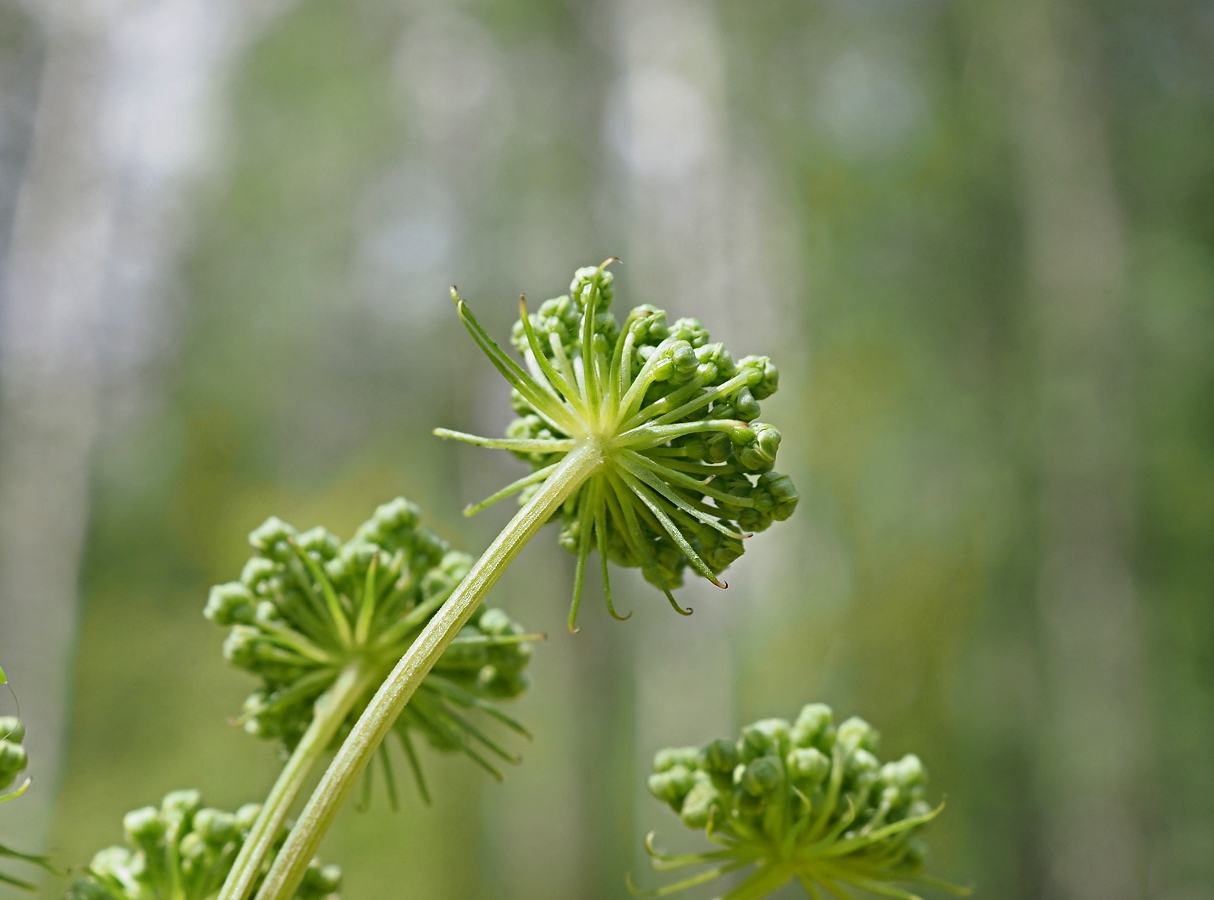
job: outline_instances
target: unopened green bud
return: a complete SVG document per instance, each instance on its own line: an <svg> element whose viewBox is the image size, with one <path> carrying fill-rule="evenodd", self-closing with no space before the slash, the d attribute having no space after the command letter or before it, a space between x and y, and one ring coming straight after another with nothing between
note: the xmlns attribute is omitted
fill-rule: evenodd
<svg viewBox="0 0 1214 900"><path fill-rule="evenodd" d="M680 748L669 748L658 751L654 758L653 765L653 772L664 772L676 766L683 766L693 770L697 767L699 755L699 749L695 747L684 747Z"/></svg>
<svg viewBox="0 0 1214 900"><path fill-rule="evenodd" d="M707 344L710 339L709 333L697 319L691 318L679 318L670 328L670 336L689 343L694 348L698 348Z"/></svg>
<svg viewBox="0 0 1214 900"><path fill-rule="evenodd" d="M302 890L318 896L323 896L335 893L340 890L342 878L342 869L336 865L322 865L319 860L314 859L309 864L305 872Z"/></svg>
<svg viewBox="0 0 1214 900"><path fill-rule="evenodd" d="M238 833L236 818L233 814L212 808L205 808L198 811L193 820L193 830L210 846L220 846L234 839Z"/></svg>
<svg viewBox="0 0 1214 900"><path fill-rule="evenodd" d="M218 585L211 588L204 611L204 616L222 626L229 626L239 623L247 623L252 620L254 611L254 598L248 587L239 581Z"/></svg>
<svg viewBox="0 0 1214 900"><path fill-rule="evenodd" d="M853 753L858 749L863 749L873 753L877 750L880 736L878 732L864 720L858 717L851 717L839 726L837 737L838 741L849 753Z"/></svg>
<svg viewBox="0 0 1214 900"><path fill-rule="evenodd" d="M719 807L721 800L720 792L703 773L697 773L693 786L683 800L679 813L681 819L686 826L697 829L705 828L709 823L714 807Z"/></svg>
<svg viewBox="0 0 1214 900"><path fill-rule="evenodd" d="M734 417L748 422L754 420L760 415L761 409L758 402L747 388L743 387L733 398L732 403L734 410Z"/></svg>
<svg viewBox="0 0 1214 900"><path fill-rule="evenodd" d="M773 791L781 784L781 768L779 758L772 756L763 756L753 761L745 768L740 783L743 789L749 794L756 797L767 794Z"/></svg>
<svg viewBox="0 0 1214 900"><path fill-rule="evenodd" d="M9 716L0 717L0 741L8 741L17 745L22 742L26 733L24 725L17 717Z"/></svg>
<svg viewBox="0 0 1214 900"><path fill-rule="evenodd" d="M271 516L260 526L249 534L249 544L264 556L275 561L283 561L290 558L292 554L289 541L295 537L296 532L293 527L275 516Z"/></svg>
<svg viewBox="0 0 1214 900"><path fill-rule="evenodd" d="M762 469L774 463L781 439L780 432L773 426L757 422L751 424L751 433L754 439L736 452L737 459L742 465L751 470L757 470Z"/></svg>
<svg viewBox="0 0 1214 900"><path fill-rule="evenodd" d="M781 756L786 753L790 742L790 729L787 720L776 718L759 720L743 729L739 749L742 761L747 762L760 756L769 755Z"/></svg>
<svg viewBox="0 0 1214 900"><path fill-rule="evenodd" d="M18 775L25 770L28 764L28 756L23 746L3 739L0 743L0 790L4 790L11 785Z"/></svg>
<svg viewBox="0 0 1214 900"><path fill-rule="evenodd" d="M699 756L699 763L701 768L713 774L726 775L731 774L738 762L738 754L735 742L722 739L717 739L704 746L701 750Z"/></svg>
<svg viewBox="0 0 1214 900"><path fill-rule="evenodd" d="M155 846L164 835L168 824L155 807L147 806L125 814L123 821L124 831L129 841L142 849L146 851Z"/></svg>
<svg viewBox="0 0 1214 900"><path fill-rule="evenodd" d="M881 769L882 780L904 791L909 791L926 783L926 773L918 756L914 754L907 754L901 760L888 762Z"/></svg>
<svg viewBox="0 0 1214 900"><path fill-rule="evenodd" d="M760 401L766 399L778 390L779 376L778 370L768 357L762 356L747 356L739 362L738 368L747 371L749 375L748 386L756 399Z"/></svg>
<svg viewBox="0 0 1214 900"><path fill-rule="evenodd" d="M773 502L771 512L772 517L778 521L787 520L794 513L799 501L799 493L789 476L773 472L766 472L759 476L757 487L771 497Z"/></svg>
<svg viewBox="0 0 1214 900"><path fill-rule="evenodd" d="M253 825L261 809L261 804L257 803L250 803L242 806L237 810L234 816L234 824L237 830L241 833L247 832Z"/></svg>
<svg viewBox="0 0 1214 900"><path fill-rule="evenodd" d="M787 756L787 766L790 778L797 781L804 781L814 784L822 782L830 772L831 766L831 761L825 754L813 747L792 749Z"/></svg>
<svg viewBox="0 0 1214 900"><path fill-rule="evenodd" d="M260 586L275 575L278 568L272 560L262 557L251 557L241 571L240 581L251 591L257 591Z"/></svg>
<svg viewBox="0 0 1214 900"><path fill-rule="evenodd" d="M668 770L657 773L650 776L647 783L648 789L651 794L669 805L678 812L684 799L695 783L692 771L681 765L676 765Z"/></svg>
<svg viewBox="0 0 1214 900"><path fill-rule="evenodd" d="M832 711L826 704L814 703L803 707L793 727L790 735L793 742L797 747L808 747L814 745L832 724Z"/></svg>

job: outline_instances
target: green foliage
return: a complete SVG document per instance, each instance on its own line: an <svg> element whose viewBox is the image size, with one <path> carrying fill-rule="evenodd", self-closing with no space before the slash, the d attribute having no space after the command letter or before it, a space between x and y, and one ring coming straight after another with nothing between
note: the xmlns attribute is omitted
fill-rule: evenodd
<svg viewBox="0 0 1214 900"><path fill-rule="evenodd" d="M718 576L744 552L743 538L791 516L800 498L790 478L773 471L781 436L777 428L759 421L760 403L778 388L778 370L767 357L750 356L736 362L722 343L711 343L708 331L694 318L667 323L665 311L649 305L634 307L621 326L608 309L615 295L608 263L576 271L569 294L545 302L531 315L523 302L511 341L528 368L520 368L484 331L461 299L455 296L463 323L488 357L513 386L513 407L519 415L508 428L506 439L485 439L440 428L438 435L511 452L531 465L532 472L468 510L470 514L517 492L525 504L573 448L592 442L602 454L602 464L562 506L560 543L579 558L569 627L574 630L586 562L593 542L600 558L608 608L617 619L605 563L640 568L645 578L665 593L674 609L685 614L669 592L682 584L686 567L724 588Z"/></svg>
<svg viewBox="0 0 1214 900"><path fill-rule="evenodd" d="M249 733L281 743L285 751L293 750L312 720L315 702L351 664L386 675L468 571L471 559L453 550L431 529L419 525L420 510L401 498L383 505L344 543L319 526L303 533L273 517L249 535L255 554L245 566L239 581L213 587L204 612L207 618L230 629L223 650L230 663L262 679L261 687L247 698L242 720ZM520 695L530 684L525 670L530 658L532 636L500 610L480 608L456 638L393 726L424 799L427 794L411 735L418 732L437 750L462 752L499 779L501 775L482 751L508 762L518 761L464 715L478 710L525 736L527 731L494 704ZM332 745L344 739L382 677L378 677L339 728ZM384 767L394 804L395 790L389 766Z"/></svg>
<svg viewBox="0 0 1214 900"><path fill-rule="evenodd" d="M259 804L246 804L234 813L204 807L198 790L181 790L166 795L159 809L150 805L126 814L123 824L128 846L112 846L95 854L85 876L72 885L64 900L208 900L216 895L260 811ZM312 861L303 883L294 896L299 900L338 900L341 878L341 868ZM276 844L285 838L284 830Z"/></svg>
<svg viewBox="0 0 1214 900"><path fill-rule="evenodd" d="M853 717L835 726L831 709L823 704L805 705L795 723L776 718L761 720L743 728L738 741L716 740L701 747L665 749L656 754L648 788L652 795L669 805L687 827L702 831L724 849L686 856L668 856L654 848L652 832L645 842L655 868L661 871L712 863L708 871L642 896L663 896L754 865L756 869L723 897L731 900L758 900L796 877L816 900L824 889L832 896L845 897L848 885L900 900L914 900L915 896L894 883L919 883L967 893L923 874L926 848L917 835L944 807L932 808L926 801L926 771L913 753L882 765L875 755L879 735L866 721Z"/></svg>

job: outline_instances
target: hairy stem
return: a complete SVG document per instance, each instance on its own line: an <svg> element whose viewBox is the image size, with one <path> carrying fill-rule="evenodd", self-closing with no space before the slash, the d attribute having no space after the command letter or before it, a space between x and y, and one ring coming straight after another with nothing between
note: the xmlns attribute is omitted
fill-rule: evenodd
<svg viewBox="0 0 1214 900"><path fill-rule="evenodd" d="M249 895L274 841L306 780L355 702L373 684L377 674L356 663L345 668L330 689L317 699L312 722L298 744L266 799L216 900L244 900Z"/></svg>
<svg viewBox="0 0 1214 900"><path fill-rule="evenodd" d="M570 495L602 464L602 450L589 440L569 452L539 490L506 526L409 648L377 692L334 757L285 842L257 896L257 900L286 900L295 893L308 865L341 806L396 719L433 666L520 550Z"/></svg>

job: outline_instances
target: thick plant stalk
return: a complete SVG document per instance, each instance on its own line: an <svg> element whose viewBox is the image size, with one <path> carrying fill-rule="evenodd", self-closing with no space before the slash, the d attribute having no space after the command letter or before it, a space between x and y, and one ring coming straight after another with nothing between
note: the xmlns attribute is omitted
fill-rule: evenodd
<svg viewBox="0 0 1214 900"><path fill-rule="evenodd" d="M410 647L376 693L333 759L275 860L256 900L287 900L295 893L313 856L341 806L396 719L428 673L517 554L575 490L591 476L603 462L603 449L596 440L586 439L567 454L537 492L506 526Z"/></svg>
<svg viewBox="0 0 1214 900"><path fill-rule="evenodd" d="M270 792L216 900L244 900L250 893L269 852L306 780L357 700L374 683L375 673L358 664L352 664L343 671L331 688L315 702L315 715Z"/></svg>

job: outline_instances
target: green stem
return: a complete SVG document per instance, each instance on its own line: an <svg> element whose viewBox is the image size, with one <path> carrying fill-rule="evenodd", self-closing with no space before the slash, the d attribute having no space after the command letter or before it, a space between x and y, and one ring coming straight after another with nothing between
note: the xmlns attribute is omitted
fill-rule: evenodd
<svg viewBox="0 0 1214 900"><path fill-rule="evenodd" d="M341 806L396 719L433 666L517 554L559 507L602 464L602 450L590 440L570 451L536 493L501 532L415 640L376 693L331 762L275 860L256 900L288 900L298 888L308 865Z"/></svg>
<svg viewBox="0 0 1214 900"><path fill-rule="evenodd" d="M363 665L355 663L345 668L329 690L316 700L312 720L266 799L224 883L217 900L244 900L249 895L293 804L315 764L320 758L357 700L376 680L378 671L364 671Z"/></svg>

